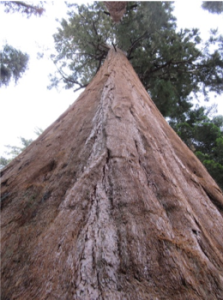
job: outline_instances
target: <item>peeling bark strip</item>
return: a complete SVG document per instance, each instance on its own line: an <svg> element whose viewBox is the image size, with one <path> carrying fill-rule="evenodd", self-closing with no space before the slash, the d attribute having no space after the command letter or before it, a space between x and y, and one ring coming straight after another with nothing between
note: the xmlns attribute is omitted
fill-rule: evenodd
<svg viewBox="0 0 223 300"><path fill-rule="evenodd" d="M6 195L1 214L1 248L2 268L1 299L34 300L46 299L75 300L124 300L160 299L187 300L223 300L223 196L216 184L199 161L169 126L157 109L140 82L129 62L120 50L111 49L103 66L89 85L74 104L16 159L3 170L2 181L2 195Z"/></svg>
<svg viewBox="0 0 223 300"><path fill-rule="evenodd" d="M121 21L121 19L125 13L126 12L126 8L127 2L121 1L115 1L111 2L109 1L105 1L104 3L107 8L112 19L115 23L117 23Z"/></svg>

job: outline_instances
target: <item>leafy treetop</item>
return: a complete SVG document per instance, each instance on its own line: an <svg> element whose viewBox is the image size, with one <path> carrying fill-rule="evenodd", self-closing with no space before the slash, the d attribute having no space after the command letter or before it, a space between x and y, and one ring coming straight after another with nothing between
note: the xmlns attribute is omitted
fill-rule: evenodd
<svg viewBox="0 0 223 300"><path fill-rule="evenodd" d="M223 1L204 1L202 4L202 8L209 11L211 13L221 14L223 11Z"/></svg>
<svg viewBox="0 0 223 300"><path fill-rule="evenodd" d="M14 48L13 47L6 44L0 53L0 87L3 85L8 86L8 85L13 77L16 84L20 77L21 78L25 71L26 71L29 58L29 56Z"/></svg>
<svg viewBox="0 0 223 300"><path fill-rule="evenodd" d="M29 57L28 54L22 52L7 44L0 50L0 86L8 86L12 78L14 79L15 83L19 80L27 69ZM0 4L3 4L5 7L5 13L11 13L18 12L25 15L29 17L32 15L36 15L40 16L44 12L43 3L42 1L39 2L39 6L35 6L22 1L2 1Z"/></svg>
<svg viewBox="0 0 223 300"><path fill-rule="evenodd" d="M68 8L68 20L63 19L57 33L54 35L56 54L52 56L54 62L57 66L58 72L55 76L51 76L51 87L56 86L62 81L66 88L73 88L78 89L86 86L96 73L102 64L108 52L108 45L115 44L126 53L140 79L163 115L173 117L188 111L192 105L190 96L192 92L196 93L201 92L207 97L210 90L220 94L223 89L223 38L213 30L209 41L202 44L198 29L176 31L176 20L173 14L173 2L161 2L128 2L126 12L119 24L114 24L111 19L104 11L103 3L98 2L88 5L67 4ZM219 48L213 51L211 47L214 43Z"/></svg>

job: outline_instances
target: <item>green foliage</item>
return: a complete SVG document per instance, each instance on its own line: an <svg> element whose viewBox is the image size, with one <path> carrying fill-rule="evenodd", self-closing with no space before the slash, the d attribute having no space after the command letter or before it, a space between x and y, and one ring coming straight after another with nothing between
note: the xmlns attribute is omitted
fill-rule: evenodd
<svg viewBox="0 0 223 300"><path fill-rule="evenodd" d="M223 12L223 1L204 1L202 4L202 8L209 11L211 13L215 13L219 14Z"/></svg>
<svg viewBox="0 0 223 300"><path fill-rule="evenodd" d="M210 174L215 180L218 184L221 189L223 190L223 163L219 163L214 159L210 156L206 154L206 155L199 151L198 151L195 153L200 160L204 165Z"/></svg>
<svg viewBox="0 0 223 300"><path fill-rule="evenodd" d="M213 153L213 149L216 145L217 139L221 137L222 134L219 128L214 124L210 121L208 123L198 124L193 128L194 130L194 135L193 137L196 141L196 149L199 151L205 152L209 154Z"/></svg>
<svg viewBox="0 0 223 300"><path fill-rule="evenodd" d="M23 53L19 50L16 49L11 46L6 44L0 52L0 86L8 86L12 78L14 79L15 83L20 79L27 68L29 57L27 54ZM0 4L3 4L5 7L5 12L7 13L12 12L10 13L18 12L24 14L28 17L32 15L40 15L44 12L43 3L44 2L40 1L38 6L35 6L22 1L2 1Z"/></svg>
<svg viewBox="0 0 223 300"><path fill-rule="evenodd" d="M58 67L59 77L52 77L52 86L57 85L62 78L65 84L65 88L70 88L76 85L81 88L86 86L100 67L107 54L108 51L105 45L112 35L113 28L110 19L103 14L102 3L98 2L90 6L83 5L79 6L74 4L67 5L70 9L69 16L69 20L67 21L63 19L61 22L61 27L58 31L58 33L54 35L56 50L58 54L57 56L51 56ZM74 12L78 10L78 13ZM68 71L69 73L65 75Z"/></svg>
<svg viewBox="0 0 223 300"><path fill-rule="evenodd" d="M210 119L205 111L205 107L201 107L193 110L182 116L181 115L181 119L175 120L171 120L170 124L175 130L181 138L200 160L204 165L213 178L215 179L219 186L223 189L223 115L215 116L214 118Z"/></svg>
<svg viewBox="0 0 223 300"><path fill-rule="evenodd" d="M9 45L5 45L2 51L0 51L0 86L4 85L8 86L12 78L13 78L16 84L19 79L20 79L27 68L28 60L29 58L27 54L25 54Z"/></svg>
<svg viewBox="0 0 223 300"><path fill-rule="evenodd" d="M208 99L208 92L213 91L219 94L223 91L223 39L216 31L212 31L210 39L203 45L197 29L176 31L176 20L173 15L173 2L128 2L125 16L119 24L113 24L110 17L104 13L104 7L102 2L96 2L91 5L81 5L67 4L69 10L68 15L68 20L62 20L58 32L54 35L56 55L51 56L59 71L55 76L51 76L51 87L57 85L62 81L66 88L81 88L86 86L101 66L107 54L110 45L115 44L126 53L140 79L163 115L173 118L188 111L191 107L191 93L202 92ZM212 51L214 44L219 50Z"/></svg>
<svg viewBox="0 0 223 300"><path fill-rule="evenodd" d="M18 12L24 14L28 17L29 17L32 15L34 15L39 16L43 14L44 10L42 1L40 1L38 6L35 6L22 1L2 1L1 4L4 4L5 8L5 12L9 13L10 11L11 13Z"/></svg>

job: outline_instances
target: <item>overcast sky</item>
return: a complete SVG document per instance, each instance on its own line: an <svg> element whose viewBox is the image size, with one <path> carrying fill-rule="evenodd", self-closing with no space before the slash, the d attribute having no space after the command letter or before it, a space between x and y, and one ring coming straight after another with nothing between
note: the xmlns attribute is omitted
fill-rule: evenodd
<svg viewBox="0 0 223 300"><path fill-rule="evenodd" d="M0 125L1 130L0 141L0 155L4 155L5 148L4 145L19 145L18 137L35 138L34 130L38 127L45 129L53 122L67 109L69 105L75 101L78 96L79 92L75 94L70 90L65 90L57 91L56 89L48 90L46 85L49 85L48 73L54 73L55 68L52 62L45 57L39 61L36 54L44 48L53 50L53 35L60 24L54 20L58 18L66 17L66 6L64 2L60 1L54 2L47 2L46 11L43 16L39 17L32 16L28 19L18 13L9 14L4 13L4 7L0 4L0 48L6 43L29 54L30 58L28 69L16 86L13 82L6 88L0 88L0 95L1 112ZM199 28L204 38L208 36L208 31L212 28L219 28L219 32L223 33L223 15L219 15L211 14L201 8L201 1L196 1L191 2L180 0L175 2L175 11L174 13L177 18L179 28L190 28L195 27ZM223 115L223 101L222 96L212 100L218 104L218 113ZM50 50L45 52L50 53Z"/></svg>

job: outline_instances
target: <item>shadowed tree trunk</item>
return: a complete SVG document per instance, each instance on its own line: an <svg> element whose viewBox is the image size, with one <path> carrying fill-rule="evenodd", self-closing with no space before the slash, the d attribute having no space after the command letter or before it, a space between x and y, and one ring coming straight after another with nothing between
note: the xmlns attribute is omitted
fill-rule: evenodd
<svg viewBox="0 0 223 300"><path fill-rule="evenodd" d="M2 232L2 300L10 299L25 300L35 299L86 300L106 299L110 300L165 299L186 300L209 299L223 299L223 194L200 162L173 131L159 112L145 90L127 59L121 51L110 50L107 58L99 72L74 104L19 156L2 171L2 210L1 214Z"/></svg>

